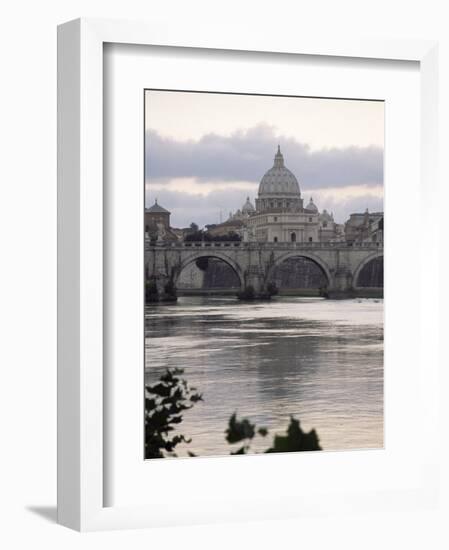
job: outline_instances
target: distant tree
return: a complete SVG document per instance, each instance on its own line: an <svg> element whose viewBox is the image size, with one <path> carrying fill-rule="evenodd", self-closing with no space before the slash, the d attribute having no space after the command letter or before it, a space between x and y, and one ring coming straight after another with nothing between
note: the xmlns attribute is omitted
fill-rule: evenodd
<svg viewBox="0 0 449 550"><path fill-rule="evenodd" d="M193 232L186 235L184 240L186 241L184 242L199 242L204 240L204 232L199 230Z"/></svg>
<svg viewBox="0 0 449 550"><path fill-rule="evenodd" d="M191 230L195 232L198 232L199 228L199 227L196 223L192 222L189 227L190 227Z"/></svg>
<svg viewBox="0 0 449 550"><path fill-rule="evenodd" d="M234 242L241 241L241 237L235 232L231 232L225 235L212 235L207 231L199 230L187 234L184 240L187 242L198 242L202 241L207 242L226 242L230 241Z"/></svg>
<svg viewBox="0 0 449 550"><path fill-rule="evenodd" d="M236 232L232 231L224 235L218 235L211 237L212 242L213 241L220 242L229 242L227 241L234 242L241 241L241 237Z"/></svg>

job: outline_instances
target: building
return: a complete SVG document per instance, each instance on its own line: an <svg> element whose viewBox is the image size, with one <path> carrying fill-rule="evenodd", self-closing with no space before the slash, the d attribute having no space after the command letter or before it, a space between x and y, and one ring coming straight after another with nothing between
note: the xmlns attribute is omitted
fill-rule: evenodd
<svg viewBox="0 0 449 550"><path fill-rule="evenodd" d="M285 166L284 159L278 144L273 166L265 173L260 182L255 207L248 196L243 206L234 213L230 213L229 218L223 223L206 226L207 230L206 236L222 240L228 238L232 240L240 238L244 241L271 242L285 243L290 242L306 243L319 242L383 242L383 212L369 213L367 208L366 213L353 213L344 225L335 223L333 213L324 209L320 212L312 197L305 207L297 177ZM192 227L180 229L170 228L170 212L156 202L145 211L145 230L152 241L171 241L184 240L196 230Z"/></svg>
<svg viewBox="0 0 449 550"><path fill-rule="evenodd" d="M383 243L383 212L379 212L369 213L368 209L363 213L355 213L351 214L349 219L344 225L345 240L350 243L354 242L358 243L365 242L374 242Z"/></svg>
<svg viewBox="0 0 449 550"><path fill-rule="evenodd" d="M333 242L344 241L344 224L337 224L334 219L333 212L329 213L326 209L323 209L322 213L319 214L319 242ZM310 205L307 206L310 208Z"/></svg>
<svg viewBox="0 0 449 550"><path fill-rule="evenodd" d="M208 227L207 233L212 237L223 237L229 235L235 235L242 236L244 229L245 225L245 221L241 218L241 214L239 210L240 215L231 216L226 222L212 226Z"/></svg>
<svg viewBox="0 0 449 550"><path fill-rule="evenodd" d="M283 156L279 145L273 165L264 175L259 184L258 195L254 206L248 196L242 208L229 215L229 219L224 223L215 225L210 234L223 235L231 231L239 234L244 241L273 242L324 242L344 240L344 231L342 226L335 223L333 215L324 210L320 213L312 198L305 208L297 178L285 165Z"/></svg>
<svg viewBox="0 0 449 550"><path fill-rule="evenodd" d="M154 204L149 208L145 210L145 233L154 241L174 241L179 240L177 236L172 230L170 226L170 217L171 213L159 204L156 199Z"/></svg>

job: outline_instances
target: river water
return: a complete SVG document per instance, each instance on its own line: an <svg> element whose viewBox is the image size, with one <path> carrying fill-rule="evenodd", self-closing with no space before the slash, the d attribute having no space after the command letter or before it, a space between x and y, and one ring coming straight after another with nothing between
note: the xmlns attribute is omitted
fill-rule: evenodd
<svg viewBox="0 0 449 550"><path fill-rule="evenodd" d="M176 305L146 306L146 361L145 378L147 383L154 383L167 367L181 367L188 382L202 392L204 400L185 413L178 430L193 440L190 445L177 446L177 454L185 457L187 449L198 455L224 455L237 448L225 442L225 431L230 415L235 411L252 422L269 429L268 437L256 437L251 450L260 451L269 447L274 433L284 433L291 414L299 419L303 430L316 429L323 450L379 448L383 446L383 300L361 299L332 301L319 298L277 297L270 302L241 303L232 297L180 297Z"/></svg>

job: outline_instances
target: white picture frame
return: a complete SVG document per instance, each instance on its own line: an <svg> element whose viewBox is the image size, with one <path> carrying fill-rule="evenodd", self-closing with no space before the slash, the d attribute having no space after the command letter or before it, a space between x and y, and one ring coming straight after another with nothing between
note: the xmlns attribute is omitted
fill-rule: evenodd
<svg viewBox="0 0 449 550"><path fill-rule="evenodd" d="M81 19L61 25L58 30L58 522L78 530L90 530L147 527L162 525L295 516L324 513L333 508L340 511L363 507L368 511L387 506L427 506L436 500L438 479L432 467L438 462L434 448L422 459L423 476L417 484L394 492L394 498L383 491L363 495L338 493L301 499L299 489L281 502L269 495L261 507L250 500L225 502L216 493L184 513L180 509L172 513L147 505L105 506L104 415L105 406L104 383L104 208L103 145L103 66L104 44L155 45L174 48L172 55L176 57L176 48L200 48L241 52L265 52L271 56L278 54L326 56L330 57L413 61L419 63L421 94L421 188L428 196L435 192L436 181L437 121L436 81L438 70L437 45L430 41L366 41L355 38L336 42L322 38L312 42L289 36L270 38L253 33L232 35L215 31L193 39L179 27L170 31L149 23ZM436 423L436 405L438 362L435 332L426 329L425 320L437 315L438 287L429 290L424 301L421 287L421 341L428 351L426 377L420 396L425 421ZM421 239L428 241L426 273L437 269L436 221L430 209L423 208L424 221ZM422 368L415 376L423 376Z"/></svg>

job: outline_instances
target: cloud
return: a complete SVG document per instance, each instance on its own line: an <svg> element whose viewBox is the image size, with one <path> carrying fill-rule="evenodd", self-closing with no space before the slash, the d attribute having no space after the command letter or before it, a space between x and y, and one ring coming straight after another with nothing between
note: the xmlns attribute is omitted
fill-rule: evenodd
<svg viewBox="0 0 449 550"><path fill-rule="evenodd" d="M197 140L182 141L162 136L152 129L146 131L146 182L160 183L178 178L194 178L197 182L211 185L215 182L249 182L258 183L266 170L272 166L274 156L278 142L284 155L286 165L297 177L301 187L310 190L322 188L333 188L341 186L378 186L383 184L383 149L375 146L335 148L312 151L308 145L298 142L295 138L277 135L274 127L263 124L246 130L239 130L228 136L210 133Z"/></svg>

